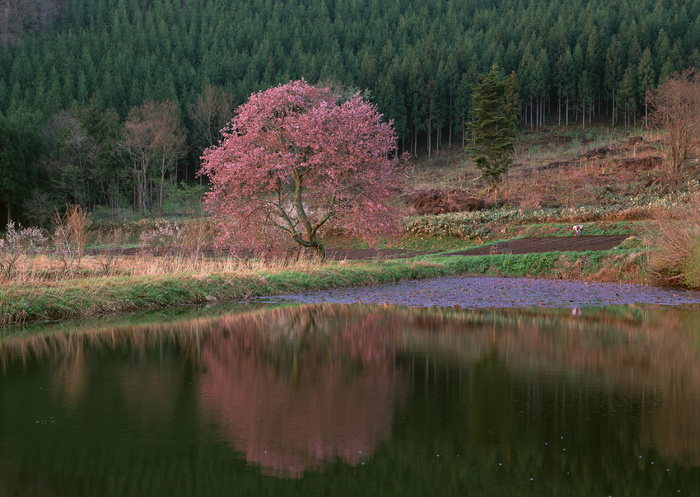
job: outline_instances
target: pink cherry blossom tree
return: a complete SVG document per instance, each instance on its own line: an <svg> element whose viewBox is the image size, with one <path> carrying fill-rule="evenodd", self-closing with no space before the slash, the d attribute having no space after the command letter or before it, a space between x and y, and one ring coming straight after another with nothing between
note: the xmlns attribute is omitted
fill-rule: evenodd
<svg viewBox="0 0 700 497"><path fill-rule="evenodd" d="M327 89L315 88L301 79L252 95L247 103L239 107L234 118L224 130L222 142L204 152L201 174L209 175L212 188L206 197L206 203L219 229L219 247L280 247L287 243L312 249L321 260L326 256L321 236L325 229L340 228L351 235L375 244L380 238L398 235L400 213L395 199L403 163L396 154L396 136L391 124L383 122L375 106L363 100L359 94L345 101Z"/></svg>

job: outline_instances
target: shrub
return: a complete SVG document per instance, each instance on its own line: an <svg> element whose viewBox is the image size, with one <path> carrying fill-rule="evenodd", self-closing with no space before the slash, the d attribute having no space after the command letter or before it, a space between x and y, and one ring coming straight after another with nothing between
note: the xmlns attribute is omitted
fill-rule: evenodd
<svg viewBox="0 0 700 497"><path fill-rule="evenodd" d="M139 246L143 253L154 255L175 255L197 260L202 257L205 247L213 243L213 225L208 219L198 218L197 219L181 222L170 221L163 219L158 219L152 227L141 231L139 238Z"/></svg>
<svg viewBox="0 0 700 497"><path fill-rule="evenodd" d="M172 251L178 240L180 232L180 228L177 222L173 222L163 219L158 219L153 227L141 231L139 238L139 246L142 252L155 255L166 253Z"/></svg>
<svg viewBox="0 0 700 497"><path fill-rule="evenodd" d="M650 219L659 213L671 212L693 203L693 193L681 192L663 196L643 195L625 199L620 199L603 206L589 205L567 208L542 208L531 210L515 207L503 207L498 209L444 214L407 217L404 222L405 231L412 235L451 236L466 239L475 239L483 236L485 225L579 222ZM688 189L697 190L697 182L691 182Z"/></svg>
<svg viewBox="0 0 700 497"><path fill-rule="evenodd" d="M122 228L114 228L104 233L98 234L96 242L101 247L96 253L96 258L102 267L102 271L104 275L109 275L115 272L117 263L117 259L121 252L124 244L124 234Z"/></svg>
<svg viewBox="0 0 700 497"><path fill-rule="evenodd" d="M63 217L56 211L52 220L53 233L51 238L55 249L55 253L62 263L65 272L72 274L80 270L81 261L84 254L88 229L91 223L91 219L90 214L79 205L69 204Z"/></svg>
<svg viewBox="0 0 700 497"><path fill-rule="evenodd" d="M11 277L17 264L22 258L39 254L43 249L47 242L47 238L41 229L34 227L24 228L18 223L11 222L6 225L6 233L0 239L0 271L4 277Z"/></svg>
<svg viewBox="0 0 700 497"><path fill-rule="evenodd" d="M700 288L700 211L700 197L696 194L689 205L678 209L671 215L657 216L653 227L647 232L646 241L652 249L649 254L649 272L651 277L661 284Z"/></svg>

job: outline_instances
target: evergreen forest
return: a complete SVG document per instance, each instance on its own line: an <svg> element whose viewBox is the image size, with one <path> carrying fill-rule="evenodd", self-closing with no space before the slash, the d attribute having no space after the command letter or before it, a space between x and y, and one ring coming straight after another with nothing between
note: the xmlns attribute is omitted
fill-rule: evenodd
<svg viewBox="0 0 700 497"><path fill-rule="evenodd" d="M250 94L296 78L363 92L396 127L400 150L430 154L448 145L464 146L464 134L472 114L472 85L496 63L504 76L515 71L520 87L519 125L526 128L604 122L612 126L643 126L647 110L645 92L675 72L700 65L700 0L439 0L236 0L0 0L0 204L9 217L31 210L37 222L46 207L76 203L87 207L134 208L148 213L162 208L164 196L181 181L194 185L202 151L217 141L218 130ZM149 141L151 155L140 164L134 160L139 140L154 121L170 133L168 143ZM151 190L147 202L133 192Z"/></svg>

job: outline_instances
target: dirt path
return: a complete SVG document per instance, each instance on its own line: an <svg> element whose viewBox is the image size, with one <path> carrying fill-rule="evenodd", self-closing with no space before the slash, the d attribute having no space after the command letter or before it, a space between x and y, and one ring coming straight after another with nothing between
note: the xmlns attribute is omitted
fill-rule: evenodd
<svg viewBox="0 0 700 497"><path fill-rule="evenodd" d="M629 236L626 235L609 236L554 237L542 238L525 238L508 241L508 245L513 254L535 253L539 252L564 251L608 250L618 245ZM421 255L434 254L438 251L421 251L402 249L357 249L335 248L330 247L326 252L327 258L334 260L359 260L409 258ZM453 253L449 255L489 255L489 246L486 246ZM117 255L126 256L138 255L142 250L135 248L114 250ZM154 255L164 255L177 252L169 247L159 247L149 252ZM203 250L203 256L214 258L219 255L209 246ZM86 252L91 255L107 252L105 249L93 249Z"/></svg>
<svg viewBox="0 0 700 497"><path fill-rule="evenodd" d="M557 251L566 251L609 250L618 245L628 237L628 235L614 235L608 236L555 237L539 238L525 238L508 241L508 246L514 254L539 253ZM326 257L336 260L346 259L351 260L378 258L382 259L399 258L405 258L434 253L437 252L425 252L397 249L350 249L328 248ZM490 247L486 246L448 254L451 255L489 255Z"/></svg>
<svg viewBox="0 0 700 497"><path fill-rule="evenodd" d="M584 251L591 250L596 251L605 250L609 250L616 246L629 237L629 235L612 235L610 236L596 236L533 238L525 238L508 241L508 246L514 254L539 253L558 251ZM488 255L490 252L490 247L486 246L450 254L451 255Z"/></svg>

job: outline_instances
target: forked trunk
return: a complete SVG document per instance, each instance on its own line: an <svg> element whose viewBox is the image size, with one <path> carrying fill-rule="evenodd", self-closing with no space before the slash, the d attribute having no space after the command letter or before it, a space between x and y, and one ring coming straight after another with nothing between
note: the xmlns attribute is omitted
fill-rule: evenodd
<svg viewBox="0 0 700 497"><path fill-rule="evenodd" d="M324 262L326 254L324 245L320 242L317 242L317 244L314 249L315 251L316 257L317 257L319 261Z"/></svg>

